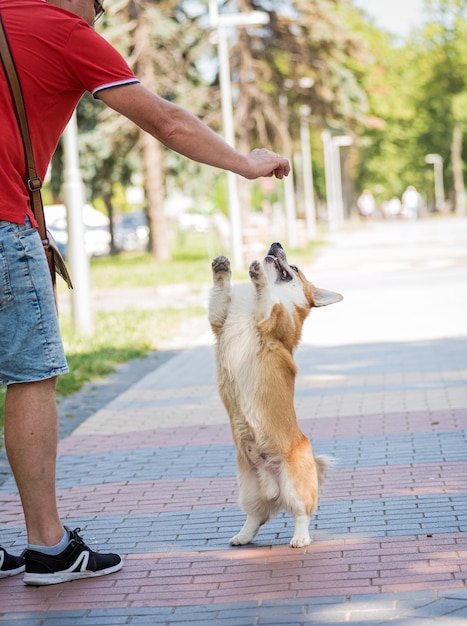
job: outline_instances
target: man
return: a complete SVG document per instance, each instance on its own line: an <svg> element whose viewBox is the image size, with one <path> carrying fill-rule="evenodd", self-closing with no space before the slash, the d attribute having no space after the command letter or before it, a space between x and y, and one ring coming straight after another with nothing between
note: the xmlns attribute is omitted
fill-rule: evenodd
<svg viewBox="0 0 467 626"><path fill-rule="evenodd" d="M76 530L71 531L63 526L57 510L55 483L57 439L56 377L68 370L60 338L48 268L29 203L23 148L5 76L0 67L0 103L2 119L2 140L0 144L0 323L0 384L8 385L5 403L5 446L22 501L29 546L20 558L0 549L0 577L10 576L25 570L24 583L34 585L53 584L78 578L99 576L117 571L123 566L120 555L96 553L86 546ZM119 53L93 29L94 22L104 11L98 0L0 0L0 10L22 87L38 174L43 179L59 138L83 93L88 91L170 148L195 161L232 171L249 179L265 176L282 178L290 173L287 160L265 149L254 150L248 155L239 154L193 115L154 94L141 85Z"/></svg>

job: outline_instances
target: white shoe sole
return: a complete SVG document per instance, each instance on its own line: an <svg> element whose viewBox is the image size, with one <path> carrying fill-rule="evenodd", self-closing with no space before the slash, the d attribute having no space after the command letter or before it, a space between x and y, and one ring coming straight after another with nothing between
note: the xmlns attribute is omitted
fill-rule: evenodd
<svg viewBox="0 0 467 626"><path fill-rule="evenodd" d="M113 573L119 571L123 566L123 559L121 562L114 566L101 570L95 572L86 570L81 572L61 572L42 574L32 573L26 572L22 581L27 585L40 586L57 584L74 580L98 577Z"/></svg>
<svg viewBox="0 0 467 626"><path fill-rule="evenodd" d="M14 576L21 573L25 571L25 566L23 565L18 568L10 570L4 571L0 571L0 579L9 577Z"/></svg>

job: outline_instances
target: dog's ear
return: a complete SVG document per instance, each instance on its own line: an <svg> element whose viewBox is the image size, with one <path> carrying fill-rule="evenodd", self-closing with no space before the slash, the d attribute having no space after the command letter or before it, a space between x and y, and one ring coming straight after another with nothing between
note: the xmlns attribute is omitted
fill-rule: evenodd
<svg viewBox="0 0 467 626"><path fill-rule="evenodd" d="M329 305L341 301L344 297L339 293L319 288L312 286L312 307L320 307Z"/></svg>

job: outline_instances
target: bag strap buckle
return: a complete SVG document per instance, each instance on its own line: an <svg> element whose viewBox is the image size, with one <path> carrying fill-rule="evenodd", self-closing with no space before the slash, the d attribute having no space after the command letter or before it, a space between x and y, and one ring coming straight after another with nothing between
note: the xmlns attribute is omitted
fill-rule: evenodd
<svg viewBox="0 0 467 626"><path fill-rule="evenodd" d="M36 176L27 180L28 189L33 192L38 191L42 189L42 181L40 177Z"/></svg>

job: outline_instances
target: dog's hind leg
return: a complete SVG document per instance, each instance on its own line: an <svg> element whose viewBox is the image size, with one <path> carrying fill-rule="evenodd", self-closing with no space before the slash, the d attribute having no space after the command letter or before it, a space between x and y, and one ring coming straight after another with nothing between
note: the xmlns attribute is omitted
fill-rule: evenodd
<svg viewBox="0 0 467 626"><path fill-rule="evenodd" d="M311 542L311 538L309 532L310 516L305 513L300 514L295 514L295 525L294 534L290 542L290 547L303 547L309 545Z"/></svg>
<svg viewBox="0 0 467 626"><path fill-rule="evenodd" d="M325 471L334 464L335 458L324 455L314 457L314 469L312 464L301 480L294 485L294 490L297 494L301 492L301 499L297 496L297 501L291 506L294 508L295 526L294 534L290 544L291 547L303 547L311 543L311 538L309 532L309 526L311 517L311 513L315 510L318 500L318 491L319 487L325 480ZM306 459L302 463L305 468L307 464ZM298 471L294 474L298 477ZM306 443L303 444L306 450ZM303 484L300 489L300 482ZM311 495L311 500L308 496Z"/></svg>
<svg viewBox="0 0 467 626"><path fill-rule="evenodd" d="M240 503L242 508L247 514L247 519L244 525L238 534L231 538L229 543L232 545L244 545L250 543L258 533L260 527L269 520L271 513L275 514L277 510L271 511L271 503L264 500L259 479L256 470L251 468L239 470L238 478L240 490Z"/></svg>
<svg viewBox="0 0 467 626"><path fill-rule="evenodd" d="M318 475L309 440L302 434L302 439L292 450L281 474L281 495L284 507L294 516L295 522L294 534L290 543L290 547L304 547L311 543L309 528L311 516L318 504Z"/></svg>
<svg viewBox="0 0 467 626"><path fill-rule="evenodd" d="M264 522L261 520L248 515L247 519L244 525L239 533L230 539L229 544L235 546L244 545L250 543L256 536L261 526Z"/></svg>
<svg viewBox="0 0 467 626"><path fill-rule="evenodd" d="M219 256L213 260L212 265L213 283L213 287L210 294L209 305L208 318L214 333L218 334L224 323L227 316L228 308L230 303L231 279L230 260L224 256Z"/></svg>

